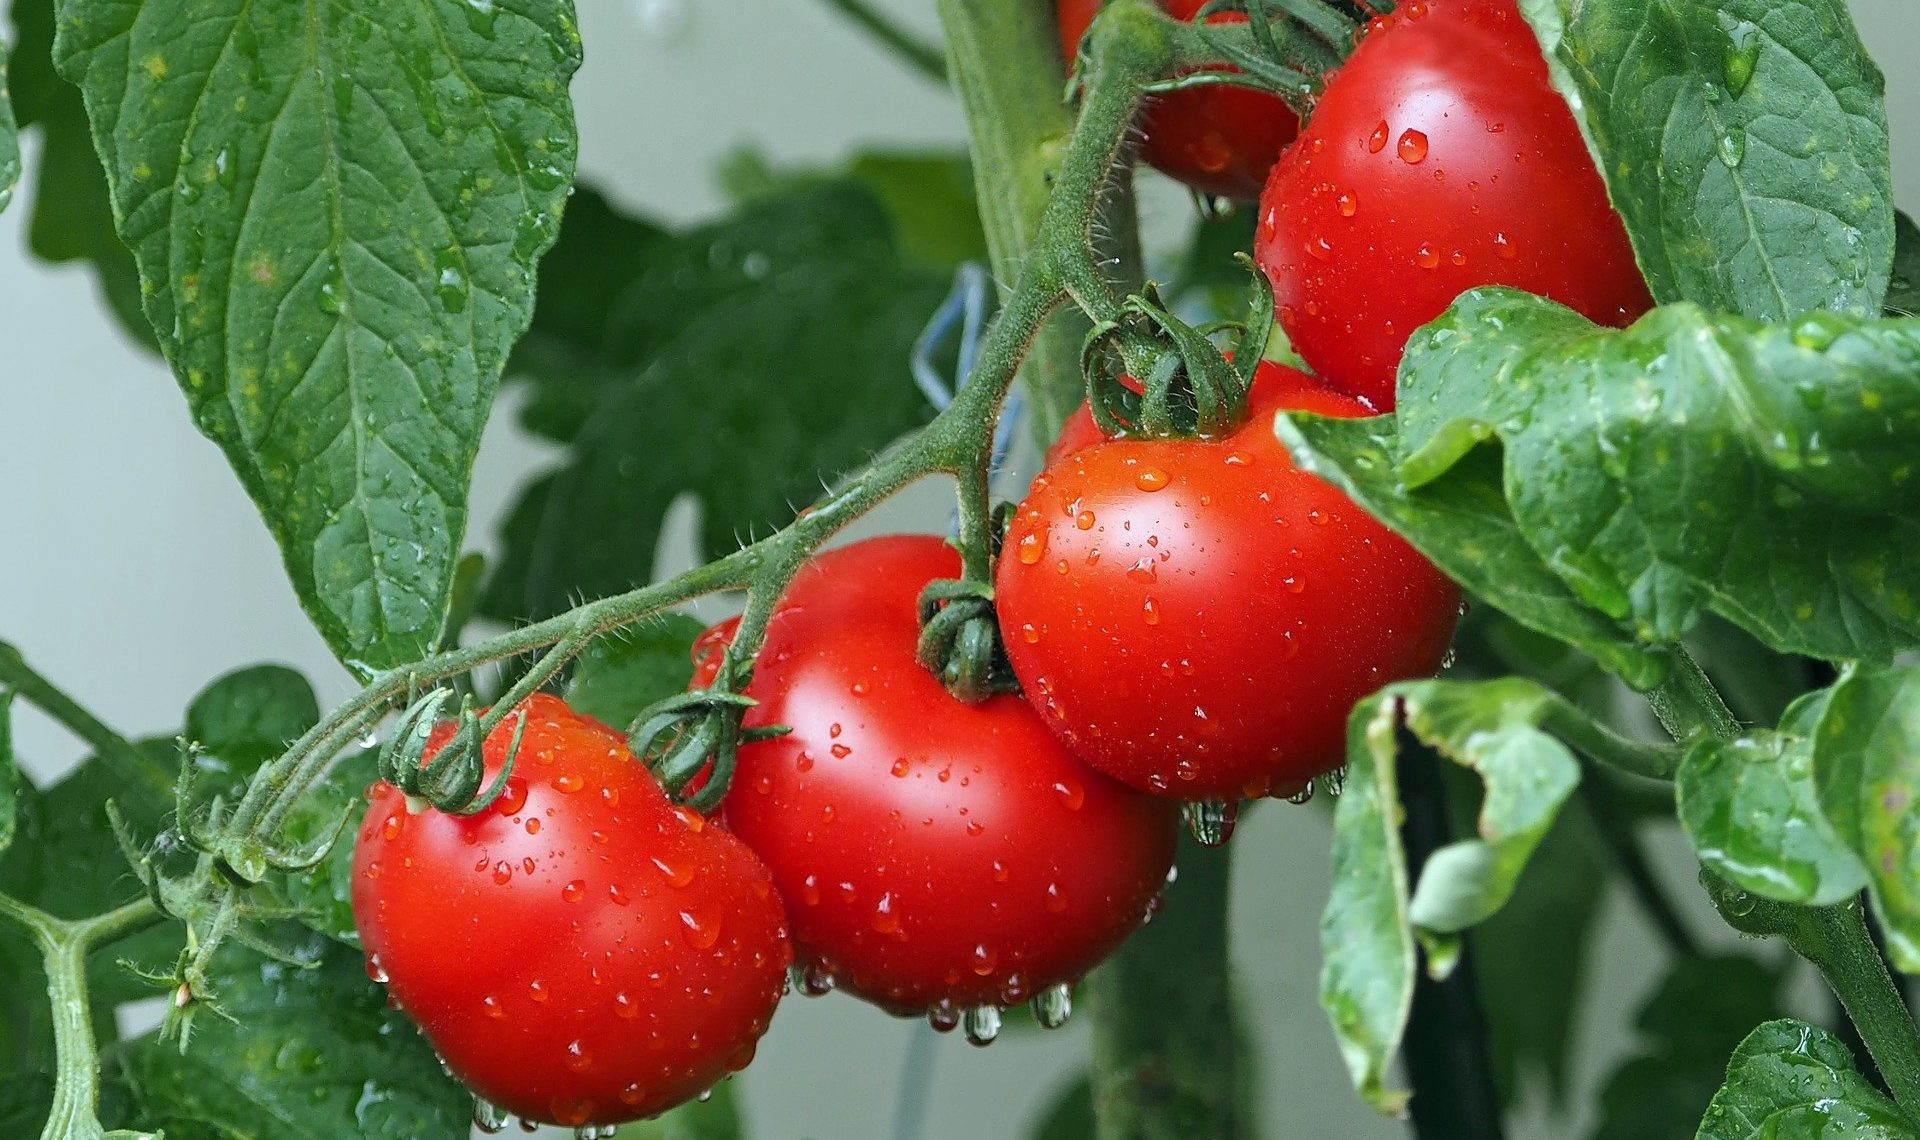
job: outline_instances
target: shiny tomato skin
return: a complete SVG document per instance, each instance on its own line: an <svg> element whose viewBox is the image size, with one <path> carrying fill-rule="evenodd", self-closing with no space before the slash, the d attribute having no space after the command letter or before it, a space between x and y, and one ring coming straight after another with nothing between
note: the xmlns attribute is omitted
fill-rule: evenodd
<svg viewBox="0 0 1920 1140"><path fill-rule="evenodd" d="M1081 448L1046 468L1016 513L996 577L997 608L1009 656L1027 696L1065 744L1090 765L1131 786L1180 799L1236 799L1289 794L1342 763L1346 717L1356 701L1392 681L1430 674L1440 665L1458 615L1458 589L1419 554L1333 487L1299 470L1271 432L1278 409L1357 418L1367 409L1297 371L1263 363L1248 423L1223 441L1121 439Z"/></svg>
<svg viewBox="0 0 1920 1140"><path fill-rule="evenodd" d="M868 539L819 555L801 572L776 612L748 694L759 700L747 723L791 725L791 734L745 746L723 810L727 825L767 863L791 915L796 957L847 991L898 1014L1017 1002L1050 985L1075 980L1113 950L1144 919L1171 866L1177 822L1169 804L1142 796L1084 767L1064 750L1019 696L996 696L975 707L958 702L914 657L918 594L928 581L960 575L956 552L932 535Z"/></svg>
<svg viewBox="0 0 1920 1140"><path fill-rule="evenodd" d="M1538 43L1512 0L1430 0L1379 20L1328 85L1298 143L1276 165L1261 197L1254 255L1275 286L1277 314L1294 348L1319 376L1384 412L1394 406L1396 368L1410 334L1442 313L1460 293L1478 286L1506 285L1554 299L1605 325L1625 326L1652 305L1628 238L1567 106L1552 88Z"/></svg>
<svg viewBox="0 0 1920 1140"><path fill-rule="evenodd" d="M493 806L471 817L408 808L404 795L384 781L373 786L354 852L352 902L372 976L386 981L392 998L413 1018L458 1077L487 1100L522 1117L573 1126L622 1122L655 1114L695 1096L748 1062L783 992L791 955L783 910L766 869L737 839L689 809L674 806L614 729L573 713L558 697L537 695L526 702L527 727L509 788ZM484 744L489 784L503 764L515 722L511 717ZM443 725L431 740L430 756L451 734Z"/></svg>
<svg viewBox="0 0 1920 1140"><path fill-rule="evenodd" d="M1297 116L1279 97L1245 87L1218 85L1187 89L1153 99L1141 122L1142 157L1155 168L1203 193L1247 201L1257 199L1273 164L1300 128ZM1104 0L1058 0L1058 19L1062 45L1069 63ZM1206 0L1161 0L1161 7L1177 19L1192 21ZM1211 18L1213 22L1245 21L1245 15L1224 12Z"/></svg>

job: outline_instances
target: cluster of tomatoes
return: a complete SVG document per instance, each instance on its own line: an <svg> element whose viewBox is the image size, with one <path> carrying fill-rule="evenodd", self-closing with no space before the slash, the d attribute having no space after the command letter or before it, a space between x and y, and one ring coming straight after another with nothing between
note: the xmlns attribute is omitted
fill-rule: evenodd
<svg viewBox="0 0 1920 1140"><path fill-rule="evenodd" d="M1650 305L1622 227L1514 0L1416 0L1373 22L1304 127L1272 96L1220 86L1172 93L1146 112L1145 158L1208 193L1260 197L1256 257L1275 285L1278 319L1316 376L1262 362L1243 425L1217 438L1104 438L1085 409L1071 422L1013 517L993 585L999 623L1022 692L965 705L915 659L921 589L962 571L956 553L936 537L877 538L818 555L796 577L774 615L750 682L746 726L788 729L748 735L719 818L674 804L618 733L543 695L529 701L515 772L494 804L468 817L415 808L397 789L377 784L355 849L353 903L370 966L468 1085L501 1109L582 1129L661 1112L747 1064L792 974L810 992L832 989L990 1041L1004 1007L1029 1001L1044 1024L1065 1019L1071 986L1150 916L1173 859L1178 804L1201 802L1200 829L1219 839L1239 799L1298 795L1341 762L1347 711L1369 691L1438 667L1459 610L1456 588L1417 553L1332 487L1298 469L1270 430L1277 411L1356 417L1388 410L1404 339L1468 287L1502 283L1545 294L1604 322L1623 323ZM696 685L711 681L733 628L719 625L696 645ZM1060 0L1062 40L1076 43L1097 2ZM490 779L500 771L516 725L511 719L484 746ZM1200 0L1165 0L1190 19Z"/></svg>

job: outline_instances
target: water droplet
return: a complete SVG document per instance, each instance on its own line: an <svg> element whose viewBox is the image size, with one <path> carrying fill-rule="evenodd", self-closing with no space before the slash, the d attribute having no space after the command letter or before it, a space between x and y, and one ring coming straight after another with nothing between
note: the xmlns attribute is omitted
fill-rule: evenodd
<svg viewBox="0 0 1920 1140"><path fill-rule="evenodd" d="M592 1056L581 1040L576 1039L570 1042L565 1049L565 1062L568 1068L576 1072L583 1072L592 1067Z"/></svg>
<svg viewBox="0 0 1920 1140"><path fill-rule="evenodd" d="M1429 149L1429 142L1426 134L1416 129L1408 129L1401 135L1397 145L1397 151L1401 159L1410 164L1419 164L1427 158Z"/></svg>
<svg viewBox="0 0 1920 1140"><path fill-rule="evenodd" d="M1002 1013L998 1006L989 1004L968 1008L964 1015L964 1033L969 1043L981 1047L992 1044L999 1034L1002 1020Z"/></svg>
<svg viewBox="0 0 1920 1140"><path fill-rule="evenodd" d="M630 1107L638 1107L646 1098L645 1088L636 1081L625 1086L618 1095L622 1103Z"/></svg>
<svg viewBox="0 0 1920 1140"><path fill-rule="evenodd" d="M580 1098L564 1097L555 1097L549 1104L549 1111L555 1123L568 1127L577 1127L584 1124L593 1112L592 1102Z"/></svg>
<svg viewBox="0 0 1920 1140"><path fill-rule="evenodd" d="M506 786L493 805L495 811L502 816L512 816L520 812L527 799L527 787L525 782L517 777L509 778Z"/></svg>
<svg viewBox="0 0 1920 1140"><path fill-rule="evenodd" d="M434 257L435 273L435 295L449 313L462 313L466 307L470 288L464 250L455 245L436 250Z"/></svg>
<svg viewBox="0 0 1920 1140"><path fill-rule="evenodd" d="M1238 810L1238 802L1219 800L1191 801L1183 805L1184 820L1195 840L1205 847L1217 847L1226 843L1234 831Z"/></svg>
<svg viewBox="0 0 1920 1140"><path fill-rule="evenodd" d="M551 995L547 986L543 981L537 979L529 982L529 998L536 1003L546 1003Z"/></svg>
<svg viewBox="0 0 1920 1140"><path fill-rule="evenodd" d="M680 911L679 915L685 941L692 948L699 951L705 951L714 947L720 936L720 922L716 919L703 917L690 911Z"/></svg>
<svg viewBox="0 0 1920 1140"><path fill-rule="evenodd" d="M1044 556L1046 546L1044 531L1036 530L1027 532L1016 543L1017 558L1023 565L1034 565Z"/></svg>
<svg viewBox="0 0 1920 1140"><path fill-rule="evenodd" d="M472 1119L474 1127L483 1133L491 1135L500 1133L505 1129L511 1118L507 1110L476 1096L474 1100Z"/></svg>
<svg viewBox="0 0 1920 1140"><path fill-rule="evenodd" d="M927 1010L927 1019L931 1028L938 1033L949 1033L959 1025L961 1018L961 1013L948 999L944 999Z"/></svg>
<svg viewBox="0 0 1920 1140"><path fill-rule="evenodd" d="M608 896L610 901L619 906L629 906L630 899L623 887L618 883L608 885Z"/></svg>
<svg viewBox="0 0 1920 1140"><path fill-rule="evenodd" d="M1380 153L1384 148L1389 138L1389 126L1385 121L1381 121L1370 136L1367 145L1370 153Z"/></svg>
<svg viewBox="0 0 1920 1140"><path fill-rule="evenodd" d="M576 793L584 787L584 780L578 773L564 773L555 777L552 782L554 787L562 793Z"/></svg>
<svg viewBox="0 0 1920 1140"><path fill-rule="evenodd" d="M1430 270L1437 268L1440 262L1440 257L1433 249L1430 244L1424 243L1416 250L1415 261L1420 268Z"/></svg>
<svg viewBox="0 0 1920 1140"><path fill-rule="evenodd" d="M1053 783L1053 790L1069 811L1078 811L1084 803L1085 797L1084 787L1077 780L1067 779Z"/></svg>
<svg viewBox="0 0 1920 1140"><path fill-rule="evenodd" d="M1032 1009L1035 1020L1043 1029L1056 1029L1065 1025L1072 1015L1072 991L1069 983L1061 983L1042 989L1032 1000Z"/></svg>
<svg viewBox="0 0 1920 1140"><path fill-rule="evenodd" d="M569 882L562 888L561 895L564 901L571 902L579 902L585 897L585 885L583 880L576 879Z"/></svg>
<svg viewBox="0 0 1920 1140"><path fill-rule="evenodd" d="M997 965L997 953L985 944L981 943L976 945L970 956L970 963L972 971L978 976L985 977L991 975Z"/></svg>
<svg viewBox="0 0 1920 1140"><path fill-rule="evenodd" d="M1724 70L1724 76L1727 89L1737 100L1748 87L1756 67L1761 47L1759 28L1749 21L1740 20L1727 30L1728 42Z"/></svg>
<svg viewBox="0 0 1920 1140"><path fill-rule="evenodd" d="M1049 883L1046 892L1046 908L1051 913L1058 914L1065 912L1067 904L1064 893L1058 883Z"/></svg>
<svg viewBox="0 0 1920 1140"><path fill-rule="evenodd" d="M835 981L831 973L819 963L810 963L800 970L800 976L797 987L803 994L813 997L823 996L834 989Z"/></svg>
<svg viewBox="0 0 1920 1140"><path fill-rule="evenodd" d="M1305 242L1304 247L1307 253L1317 260L1323 262L1328 262L1332 260L1333 249L1330 242L1323 236L1319 236Z"/></svg>
<svg viewBox="0 0 1920 1140"><path fill-rule="evenodd" d="M502 860L495 863L492 870L493 881L498 885L505 885L509 883L513 874L513 867L508 861Z"/></svg>
<svg viewBox="0 0 1920 1140"><path fill-rule="evenodd" d="M1356 195L1352 190L1340 192L1336 199L1336 208L1342 217L1351 218L1357 214L1358 208L1358 200Z"/></svg>
<svg viewBox="0 0 1920 1140"><path fill-rule="evenodd" d="M1343 793L1347 774L1347 769L1344 765L1324 774L1321 778L1321 783L1329 796L1337 797Z"/></svg>
<svg viewBox="0 0 1920 1140"><path fill-rule="evenodd" d="M1301 805L1310 801L1314 793L1314 784L1310 781L1303 785L1300 789L1285 797L1289 803Z"/></svg>
<svg viewBox="0 0 1920 1140"><path fill-rule="evenodd" d="M880 897L871 916L871 927L878 933L886 935L894 935L901 932L901 916L897 911L895 902L890 892L885 892Z"/></svg>
<svg viewBox="0 0 1920 1140"><path fill-rule="evenodd" d="M843 759L850 755L852 750L847 744L835 742L830 747L830 753L836 758Z"/></svg>
<svg viewBox="0 0 1920 1140"><path fill-rule="evenodd" d="M1126 572L1129 579L1142 583L1154 583L1157 578L1157 560L1149 556L1143 556L1134 563Z"/></svg>
<svg viewBox="0 0 1920 1140"><path fill-rule="evenodd" d="M1155 492L1165 488L1170 482L1170 477L1166 471L1156 467L1145 467L1138 472L1135 479L1136 484L1142 491Z"/></svg>
<svg viewBox="0 0 1920 1140"><path fill-rule="evenodd" d="M1727 133L1720 138L1717 152L1722 164L1731 169L1739 166L1744 158L1746 147L1746 134L1741 128L1729 128Z"/></svg>
<svg viewBox="0 0 1920 1140"><path fill-rule="evenodd" d="M1155 599L1149 597L1142 603L1143 619L1147 625L1157 625L1160 621L1160 612L1158 604Z"/></svg>
<svg viewBox="0 0 1920 1140"><path fill-rule="evenodd" d="M482 1005L488 1018L496 1020L503 1020L507 1015L504 1007L496 997L490 995L483 998Z"/></svg>
<svg viewBox="0 0 1920 1140"><path fill-rule="evenodd" d="M368 977L377 984L385 984L390 980L388 973L382 965L380 957L377 953L371 955L366 959L365 968Z"/></svg>
<svg viewBox="0 0 1920 1140"><path fill-rule="evenodd" d="M1092 529L1096 522L1096 516L1092 510L1080 510L1075 517L1075 521L1077 528L1084 531Z"/></svg>

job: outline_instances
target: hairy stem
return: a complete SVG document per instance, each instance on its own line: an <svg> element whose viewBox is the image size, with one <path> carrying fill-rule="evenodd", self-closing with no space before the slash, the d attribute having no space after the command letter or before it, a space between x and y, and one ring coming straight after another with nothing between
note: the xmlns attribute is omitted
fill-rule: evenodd
<svg viewBox="0 0 1920 1140"><path fill-rule="evenodd" d="M1859 898L1828 907L1806 907L1764 899L1742 890L1705 869L1701 878L1715 907L1729 924L1747 934L1780 936L1804 958L1817 967L1848 1014L1900 1108L1912 1120L1920 1123L1920 1032L1867 929ZM1681 742L1704 733L1726 740L1739 736L1740 726L1705 675L1682 650L1673 676L1650 696L1664 725Z"/></svg>
<svg viewBox="0 0 1920 1140"><path fill-rule="evenodd" d="M103 1134L96 1115L99 1085L99 1053L93 1033L86 973L87 956L92 950L162 921L163 917L146 897L109 912L82 920L60 920L8 896L0 895L0 916L21 925L31 936L42 957L54 1029L57 1064L52 1110L41 1135L42 1140L74 1140Z"/></svg>

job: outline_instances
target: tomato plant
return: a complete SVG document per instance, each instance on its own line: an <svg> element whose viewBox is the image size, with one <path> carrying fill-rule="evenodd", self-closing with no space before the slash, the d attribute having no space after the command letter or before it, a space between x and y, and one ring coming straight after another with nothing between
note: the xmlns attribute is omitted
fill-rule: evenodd
<svg viewBox="0 0 1920 1140"><path fill-rule="evenodd" d="M922 587L960 572L959 556L936 537L897 536L861 542L820 555L795 579L773 619L748 695L759 701L745 724L789 726L790 733L742 747L726 823L768 863L792 916L795 944L814 985L833 985L899 1013L930 1013L936 1025L952 1029L965 1011L1026 1000L1077 981L1144 919L1172 864L1175 819L1165 805L1128 791L1074 761L1019 697L998 695L977 706L960 703L914 661Z"/></svg>
<svg viewBox="0 0 1920 1140"><path fill-rule="evenodd" d="M1895 131L1916 120L1909 69L1886 76L1867 50L1920 35L1920 11L1900 0L836 0L726 20L717 7L436 0L397 6L12 0L0 63L0 203L26 244L0 260L10 371L0 395L8 458L0 650L0 1135L62 1140L240 1137L400 1140L557 1125L581 1140L639 1136L1472 1137L1920 1138L1920 1034L1905 989L1920 970L1920 479L1920 228L1896 209ZM932 1031L990 1042L1020 1004L1054 1034L980 1056ZM211 442L243 494L215 495L190 456ZM1155 164L1198 195L1129 176Z"/></svg>
<svg viewBox="0 0 1920 1140"><path fill-rule="evenodd" d="M1262 363L1255 379L1248 422L1220 441L1123 439L1083 447L1051 462L1015 513L995 583L1010 658L1032 702L1066 745L1094 767L1137 788L1190 800L1231 800L1300 794L1308 781L1343 764L1346 715L1358 699L1390 682L1434 673L1450 640L1460 599L1454 584L1334 487L1299 470L1271 433L1272 416L1281 409L1344 417L1366 416L1366 407L1280 365Z"/></svg>
<svg viewBox="0 0 1920 1140"><path fill-rule="evenodd" d="M1510 285L1562 302L1598 322L1623 326L1651 306L1632 248L1566 104L1554 95L1538 45L1513 0L1430 0L1378 19L1317 102L1310 127L1278 164L1261 195L1256 255L1274 283L1280 322L1296 350L1317 373L1383 411L1393 408L1395 371L1407 339L1469 288Z"/></svg>
<svg viewBox="0 0 1920 1140"><path fill-rule="evenodd" d="M628 752L623 736L574 712L555 696L536 695L486 739L486 775L499 778L518 736L516 763L496 800L468 817L409 805L405 792L384 783L373 787L353 857L353 904L371 975L420 1026L459 1078L502 1110L576 1127L650 1116L701 1093L750 1061L782 992L791 955L784 914L767 871L734 835L673 803ZM429 762L454 734L452 724L438 727L426 750Z"/></svg>
<svg viewBox="0 0 1920 1140"><path fill-rule="evenodd" d="M1273 166L1299 129L1299 119L1283 100L1267 92L1231 85L1214 85L1178 91L1154 99L1140 126L1143 160L1200 192L1249 201L1258 196ZM1104 0L1057 0L1057 14L1062 47L1071 60ZM1177 19L1194 20L1206 0L1163 0L1163 8ZM1244 21L1244 16L1223 11L1208 18L1223 22Z"/></svg>

